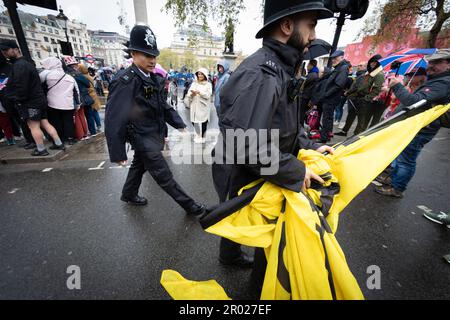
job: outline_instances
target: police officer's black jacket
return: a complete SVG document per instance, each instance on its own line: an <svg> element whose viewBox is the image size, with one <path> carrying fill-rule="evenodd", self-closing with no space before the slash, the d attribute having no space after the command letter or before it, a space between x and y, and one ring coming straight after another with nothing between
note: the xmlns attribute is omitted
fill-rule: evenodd
<svg viewBox="0 0 450 320"><path fill-rule="evenodd" d="M221 105L219 117L221 121L221 132L223 136L226 129L258 129L279 129L279 145L280 155L277 160L279 167L277 174L261 176L260 168L270 166L259 163L255 164L237 164L232 166L228 193L233 197L240 188L257 179L262 178L284 188L299 192L302 186L305 174L305 165L297 159L298 151L302 149L316 149L321 146L311 142L307 137L303 128L299 125L300 107L300 98L293 101L288 98L288 90L289 84L295 73L295 68L301 58L299 51L274 39L264 39L262 48L242 62L235 72L233 72L228 81L222 89L220 95Z"/></svg>
<svg viewBox="0 0 450 320"><path fill-rule="evenodd" d="M118 74L112 82L109 88L109 93L105 115L105 131L111 162L117 162L127 160L125 144L127 140L131 143L135 151L143 151L158 152L162 150L164 145L164 130L166 122L177 129L182 129L186 127L183 121L176 111L164 101L162 93L164 89L154 74L150 74L150 77L146 77L135 64Z"/></svg>

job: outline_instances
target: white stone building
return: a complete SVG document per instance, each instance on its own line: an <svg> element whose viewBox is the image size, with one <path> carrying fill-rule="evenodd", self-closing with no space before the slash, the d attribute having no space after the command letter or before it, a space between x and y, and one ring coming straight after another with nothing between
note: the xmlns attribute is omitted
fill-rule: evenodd
<svg viewBox="0 0 450 320"><path fill-rule="evenodd" d="M98 31L89 31L90 36L91 40L91 44L94 57L97 58L104 59L105 65L110 66L114 66L120 68L124 64L126 53L122 50L126 48L124 44L129 40L128 38L115 32L108 32L100 30Z"/></svg>

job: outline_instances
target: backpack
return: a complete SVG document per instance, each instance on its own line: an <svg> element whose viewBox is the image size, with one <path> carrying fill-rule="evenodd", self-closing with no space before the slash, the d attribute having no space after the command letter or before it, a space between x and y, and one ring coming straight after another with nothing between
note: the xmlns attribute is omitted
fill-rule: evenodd
<svg viewBox="0 0 450 320"><path fill-rule="evenodd" d="M320 120L319 113L317 109L311 109L307 114L307 123L310 129L310 131L318 131L320 128Z"/></svg>

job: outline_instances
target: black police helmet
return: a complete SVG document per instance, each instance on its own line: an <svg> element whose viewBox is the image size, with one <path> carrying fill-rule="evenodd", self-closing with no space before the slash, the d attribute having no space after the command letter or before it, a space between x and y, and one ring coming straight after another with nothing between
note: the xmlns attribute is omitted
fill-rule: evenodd
<svg viewBox="0 0 450 320"><path fill-rule="evenodd" d="M256 34L256 38L263 38L268 26L280 19L290 15L302 12L311 11L316 11L318 14L317 19L323 19L330 18L334 16L333 12L324 7L323 1L317 0L265 0L264 17L264 25L262 29Z"/></svg>
<svg viewBox="0 0 450 320"><path fill-rule="evenodd" d="M128 51L137 51L141 52L157 57L160 53L157 47L156 37L148 25L137 25L133 27L130 36L130 40L128 46Z"/></svg>

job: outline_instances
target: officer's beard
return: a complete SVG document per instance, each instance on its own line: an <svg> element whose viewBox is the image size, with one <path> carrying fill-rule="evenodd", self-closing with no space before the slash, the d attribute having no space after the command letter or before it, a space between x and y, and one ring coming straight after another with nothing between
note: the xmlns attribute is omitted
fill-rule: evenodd
<svg viewBox="0 0 450 320"><path fill-rule="evenodd" d="M299 31L298 32L297 23L294 27L294 32L291 36L287 43L290 46L298 50L301 56L303 56L307 47L308 47L309 43L304 43L303 39Z"/></svg>

